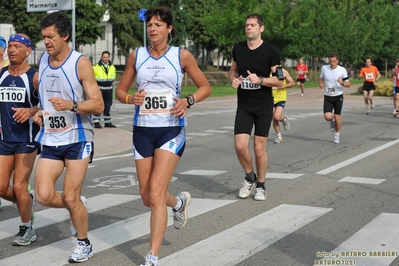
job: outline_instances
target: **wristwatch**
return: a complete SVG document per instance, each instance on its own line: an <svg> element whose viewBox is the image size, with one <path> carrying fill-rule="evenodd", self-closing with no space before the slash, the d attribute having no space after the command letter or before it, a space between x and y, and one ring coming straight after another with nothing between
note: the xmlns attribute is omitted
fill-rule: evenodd
<svg viewBox="0 0 399 266"><path fill-rule="evenodd" d="M190 108L193 104L194 106L195 101L194 96L191 94L190 94L186 97L188 105L187 109L188 108Z"/></svg>
<svg viewBox="0 0 399 266"><path fill-rule="evenodd" d="M73 106L71 110L69 111L76 112L78 111L78 106L76 101L73 101Z"/></svg>

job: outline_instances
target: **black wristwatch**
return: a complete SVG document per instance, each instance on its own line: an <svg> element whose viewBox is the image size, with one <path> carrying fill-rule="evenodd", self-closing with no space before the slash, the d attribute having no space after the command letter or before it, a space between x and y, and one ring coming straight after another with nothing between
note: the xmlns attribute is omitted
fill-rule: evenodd
<svg viewBox="0 0 399 266"><path fill-rule="evenodd" d="M78 111L78 106L76 101L73 101L73 106L71 110L69 111L76 112Z"/></svg>
<svg viewBox="0 0 399 266"><path fill-rule="evenodd" d="M194 106L195 101L194 96L191 94L189 94L186 98L188 103L188 107L186 108L190 108L193 104Z"/></svg>

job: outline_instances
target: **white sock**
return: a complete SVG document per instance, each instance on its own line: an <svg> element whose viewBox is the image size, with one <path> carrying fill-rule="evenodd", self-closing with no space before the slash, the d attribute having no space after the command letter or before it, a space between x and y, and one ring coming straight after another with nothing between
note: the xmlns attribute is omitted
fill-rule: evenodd
<svg viewBox="0 0 399 266"><path fill-rule="evenodd" d="M340 136L340 132L336 132L335 135L336 136L340 137L338 136Z"/></svg>
<svg viewBox="0 0 399 266"><path fill-rule="evenodd" d="M26 222L28 223L22 223L22 225L28 227L28 229L31 225L31 221Z"/></svg>
<svg viewBox="0 0 399 266"><path fill-rule="evenodd" d="M175 197L177 198L177 205L173 208L176 212L178 210L182 207L182 203L183 203L181 199L179 197Z"/></svg>

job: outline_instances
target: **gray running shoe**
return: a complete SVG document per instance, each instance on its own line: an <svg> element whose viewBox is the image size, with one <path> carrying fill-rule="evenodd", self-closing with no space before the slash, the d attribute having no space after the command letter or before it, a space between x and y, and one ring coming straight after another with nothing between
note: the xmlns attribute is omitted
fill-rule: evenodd
<svg viewBox="0 0 399 266"><path fill-rule="evenodd" d="M290 129L290 124L288 120L288 116L284 116L283 127L284 130L286 131Z"/></svg>
<svg viewBox="0 0 399 266"><path fill-rule="evenodd" d="M13 246L25 246L30 244L36 241L37 237L34 230L31 226L20 225L19 227L19 231L15 238L13 242Z"/></svg>
<svg viewBox="0 0 399 266"><path fill-rule="evenodd" d="M86 243L82 241L78 241L77 244L74 249L70 250L71 253L68 259L69 262L72 263L77 263L86 261L93 256L92 246L91 244L87 245Z"/></svg>
<svg viewBox="0 0 399 266"><path fill-rule="evenodd" d="M72 236L73 236L77 237L77 233L76 229L73 224L71 218L70 221L70 229ZM87 198L83 196L81 196L80 195L81 201L86 208L87 206Z"/></svg>
<svg viewBox="0 0 399 266"><path fill-rule="evenodd" d="M263 201L267 199L267 195L266 190L261 187L257 187L259 188L256 188L255 197L254 195L254 200L261 201Z"/></svg>
<svg viewBox="0 0 399 266"><path fill-rule="evenodd" d="M335 130L335 119L333 119L330 124L330 128L331 132L334 132Z"/></svg>
<svg viewBox="0 0 399 266"><path fill-rule="evenodd" d="M188 215L187 208L190 204L191 202L191 196L189 192L185 191L182 191L178 196L182 201L182 205L180 209L177 211L173 210L174 216L174 226L176 229L180 229L184 227L186 224L188 219Z"/></svg>

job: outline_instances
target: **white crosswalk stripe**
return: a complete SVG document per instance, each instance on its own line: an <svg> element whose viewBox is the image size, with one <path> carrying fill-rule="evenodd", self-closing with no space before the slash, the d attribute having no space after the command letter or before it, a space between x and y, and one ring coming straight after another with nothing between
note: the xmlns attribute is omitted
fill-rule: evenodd
<svg viewBox="0 0 399 266"><path fill-rule="evenodd" d="M197 266L220 265L241 265L246 260L271 246L280 240L308 225L329 213L334 212L333 208L285 204L281 204L265 212L248 219L189 246L161 258L159 262L159 266L180 265L193 265ZM353 260L358 265L374 265L389 266L398 255L399 247L399 228L397 224L399 214L381 213L352 235L347 238L342 244L338 244L335 249L322 256L315 255L315 265L323 265L321 261L336 260ZM138 215L102 226L89 232L89 237L93 245L94 254L100 253L132 240L149 234L149 227L150 211ZM0 252L0 265L14 266L19 265L38 265L49 266L66 265L67 251L75 245L76 238L68 237L46 245L40 245L40 239L28 249L20 249L20 253L14 253L8 257ZM88 213L100 212L108 208L131 202L135 204L142 204L138 195L111 194L103 194L88 198ZM193 198L189 211L190 219L238 203L237 200L226 200ZM65 221L69 219L68 211L51 208L36 212L35 229L41 228ZM19 217L0 221L0 239L12 238L17 224L19 224ZM173 214L169 208L168 226L173 225ZM6 204L4 208L13 208Z"/></svg>

